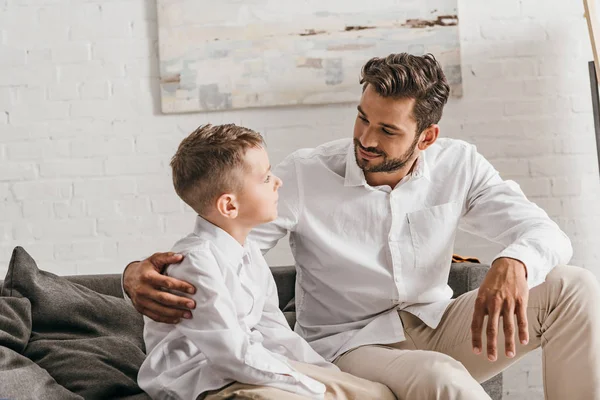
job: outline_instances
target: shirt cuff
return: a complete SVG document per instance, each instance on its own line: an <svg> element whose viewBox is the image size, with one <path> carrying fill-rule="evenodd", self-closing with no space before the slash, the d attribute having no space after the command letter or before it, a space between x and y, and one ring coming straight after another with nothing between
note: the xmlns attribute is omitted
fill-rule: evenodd
<svg viewBox="0 0 600 400"><path fill-rule="evenodd" d="M537 252L526 246L518 244L514 244L509 246L494 258L494 260L505 257L515 259L523 263L526 267L528 287L530 289L544 282L547 275L552 267L545 266L543 260Z"/></svg>
<svg viewBox="0 0 600 400"><path fill-rule="evenodd" d="M132 306L133 306L133 304L131 300L127 294L124 287L124 275L125 271L131 264L135 262L140 262L138 261L132 261L126 266L122 274L121 275L121 287L123 295L124 300Z"/></svg>

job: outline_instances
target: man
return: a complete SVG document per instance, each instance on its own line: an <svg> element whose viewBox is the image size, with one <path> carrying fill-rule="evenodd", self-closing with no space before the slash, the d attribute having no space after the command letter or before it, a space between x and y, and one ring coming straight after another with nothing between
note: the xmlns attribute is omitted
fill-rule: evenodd
<svg viewBox="0 0 600 400"><path fill-rule="evenodd" d="M600 291L594 275L578 267L563 266L572 256L571 242L545 212L527 200L516 183L502 180L492 166L470 145L459 140L439 139L439 122L450 90L439 64L431 55L420 57L402 53L369 60L362 69L363 90L355 124L353 140L342 140L293 153L274 170L284 183L280 190L279 219L255 229L251 234L265 252L289 232L298 275L296 288L297 330L315 350L347 372L387 385L399 399L489 399L478 384L508 367L519 358L541 345L543 349L546 399L600 399ZM188 299L165 293L162 288L194 291L191 285L159 275L165 264L181 261L180 255L156 254L145 261L130 264L124 274L124 288L138 310L153 319L173 323L189 314L175 307L194 307ZM461 228L503 245L479 290L468 293L451 302L452 291L447 285L454 239L460 222Z"/></svg>

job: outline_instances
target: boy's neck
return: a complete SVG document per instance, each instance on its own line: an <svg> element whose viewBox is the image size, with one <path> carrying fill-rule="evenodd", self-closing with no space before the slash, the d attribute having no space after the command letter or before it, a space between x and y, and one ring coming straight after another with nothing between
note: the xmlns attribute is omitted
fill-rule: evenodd
<svg viewBox="0 0 600 400"><path fill-rule="evenodd" d="M252 228L245 227L236 222L225 218L219 218L219 216L211 215L203 216L201 217L222 229L235 239L242 246L244 246L246 239Z"/></svg>

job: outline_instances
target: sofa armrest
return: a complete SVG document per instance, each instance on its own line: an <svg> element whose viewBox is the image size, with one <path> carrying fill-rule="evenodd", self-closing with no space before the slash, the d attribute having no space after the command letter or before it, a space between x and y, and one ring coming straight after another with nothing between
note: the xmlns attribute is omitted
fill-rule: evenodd
<svg viewBox="0 0 600 400"><path fill-rule="evenodd" d="M486 264L468 263L453 263L451 267L448 284L453 289L453 299L467 292L477 289L481 284L490 267Z"/></svg>

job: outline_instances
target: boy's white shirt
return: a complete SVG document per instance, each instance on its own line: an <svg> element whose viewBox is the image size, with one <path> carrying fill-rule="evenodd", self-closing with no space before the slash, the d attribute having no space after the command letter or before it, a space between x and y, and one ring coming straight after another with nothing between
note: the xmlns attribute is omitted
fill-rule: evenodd
<svg viewBox="0 0 600 400"><path fill-rule="evenodd" d="M266 385L313 398L323 398L325 385L296 371L287 361L289 359L331 368L337 368L317 354L304 339L291 330L283 314L279 309L277 291L272 274L258 247L250 240L242 247L230 234L198 216L194 232L176 243L172 251L185 255L182 263L167 271L168 275L191 283L198 289L193 297L197 305L190 320L184 319L176 325L158 323L145 317L144 338L146 345L147 356L139 371L138 384L153 398L171 398L194 399L203 392L220 388L234 381L257 385Z"/></svg>

